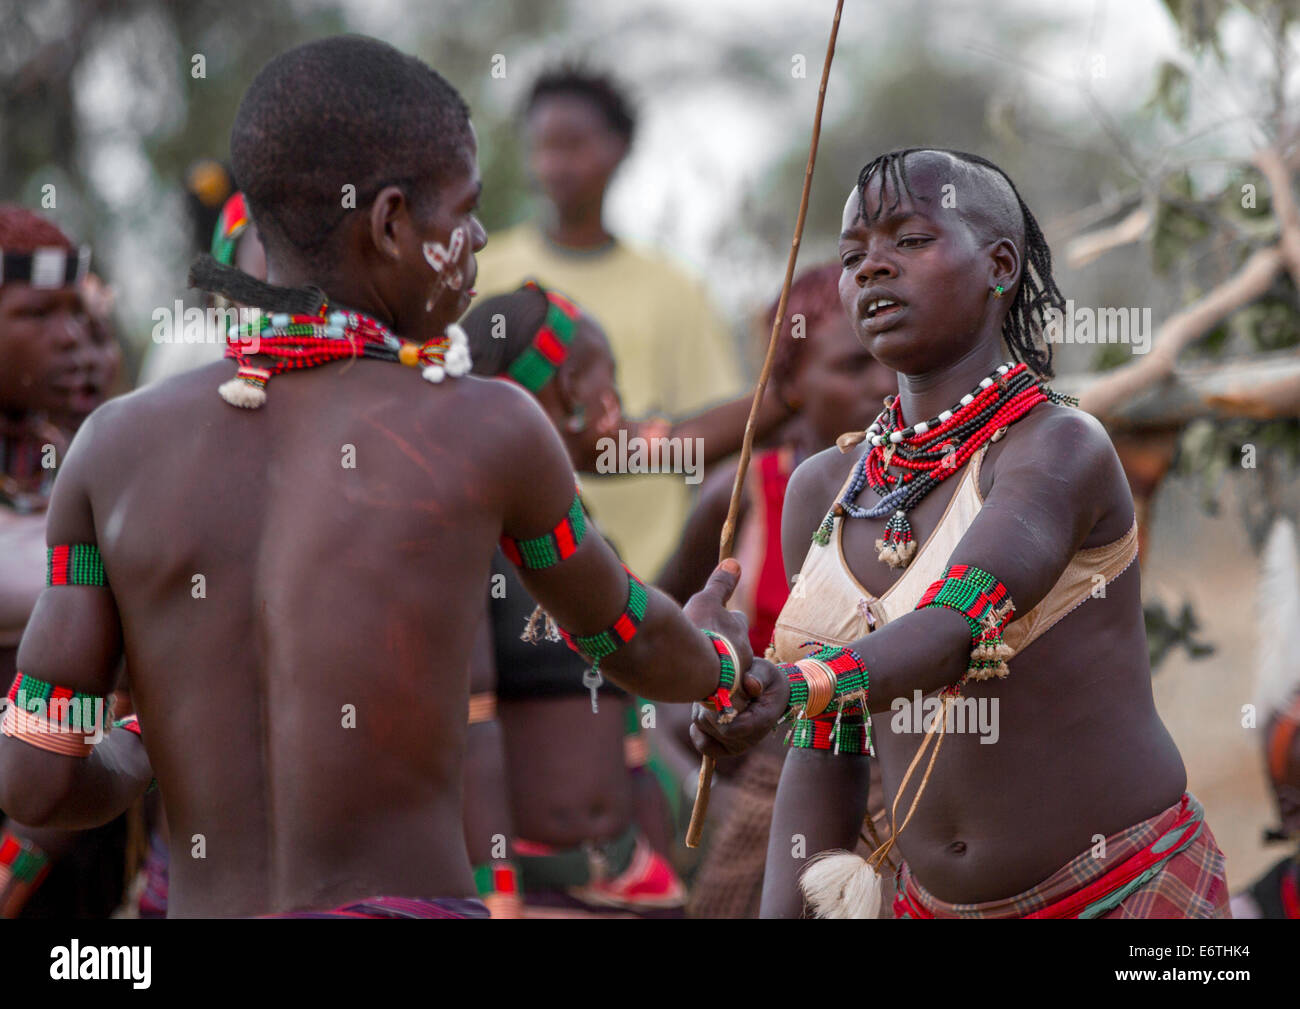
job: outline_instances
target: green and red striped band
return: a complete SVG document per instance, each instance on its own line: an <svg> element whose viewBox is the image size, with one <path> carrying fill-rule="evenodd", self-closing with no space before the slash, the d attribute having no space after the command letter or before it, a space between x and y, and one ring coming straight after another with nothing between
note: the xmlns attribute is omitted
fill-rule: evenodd
<svg viewBox="0 0 1300 1009"><path fill-rule="evenodd" d="M795 719L790 743L791 747L832 752L839 755L868 755L870 747L870 727L868 722L860 716L843 716L836 728L836 718L824 715L812 719Z"/></svg>
<svg viewBox="0 0 1300 1009"><path fill-rule="evenodd" d="M559 367L567 357L576 331L579 310L570 300L555 292L544 289L534 281L527 281L523 287L541 290L549 304L544 321L529 346L506 368L509 377L535 394L550 381Z"/></svg>
<svg viewBox="0 0 1300 1009"><path fill-rule="evenodd" d="M931 584L917 605L916 609L939 607L953 609L962 615L970 626L973 639L987 632L990 618L996 619L999 630L1013 618L1014 610L1008 605L1010 598L1007 588L988 572L970 565L959 564L948 567L942 577ZM1005 606L1007 610L999 616L996 611Z"/></svg>
<svg viewBox="0 0 1300 1009"><path fill-rule="evenodd" d="M551 532L536 537L518 540L508 536L501 536L500 546L507 559L516 566L529 570L546 569L567 559L577 550L586 533L586 521L580 497L576 494L566 515Z"/></svg>
<svg viewBox="0 0 1300 1009"><path fill-rule="evenodd" d="M74 544L49 547L47 551L47 586L75 585L105 587L107 583L100 553L94 544Z"/></svg>
<svg viewBox="0 0 1300 1009"><path fill-rule="evenodd" d="M13 681L7 696L10 702L21 709L29 712L37 708L50 709L52 702L71 702L79 705L86 700L95 701L104 701L102 696L73 690L40 680L18 671ZM70 707L65 703L60 708Z"/></svg>
<svg viewBox="0 0 1300 1009"><path fill-rule="evenodd" d="M648 593L644 584L624 565L628 577L629 595L624 611L611 627L594 635L581 636L572 634L560 628L560 633L570 648L597 664L604 658L616 651L634 637L645 614L648 601Z"/></svg>
<svg viewBox="0 0 1300 1009"><path fill-rule="evenodd" d="M735 687L738 671L738 659L733 645L725 637L705 628L703 632L715 650L720 664L720 676L717 688L703 703L720 712L724 723L729 722L736 714L731 701L731 692Z"/></svg>
<svg viewBox="0 0 1300 1009"><path fill-rule="evenodd" d="M476 890L480 897L498 894L514 896L519 894L518 873L512 862L503 859L477 865L473 869Z"/></svg>
<svg viewBox="0 0 1300 1009"><path fill-rule="evenodd" d="M869 686L869 673L858 653L850 648L824 645L804 658L818 661L829 669L835 681L831 698L827 705L835 704L843 708L847 700L851 704L858 703L859 698L865 699ZM808 684L803 672L794 662L778 666L787 676L790 694L786 717L806 709L809 699ZM807 642L804 646L817 642Z"/></svg>
<svg viewBox="0 0 1300 1009"><path fill-rule="evenodd" d="M43 876L49 865L49 857L41 848L31 841L19 838L6 829L0 842L0 888L11 879L28 884L35 884Z"/></svg>

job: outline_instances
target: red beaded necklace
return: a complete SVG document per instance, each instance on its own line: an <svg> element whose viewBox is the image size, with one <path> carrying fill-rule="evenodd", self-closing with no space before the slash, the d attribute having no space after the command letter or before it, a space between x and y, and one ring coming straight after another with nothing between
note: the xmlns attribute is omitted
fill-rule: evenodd
<svg viewBox="0 0 1300 1009"><path fill-rule="evenodd" d="M813 537L820 545L828 544L836 514L856 518L879 518L889 515L883 534L876 542L880 560L892 567L904 567L916 553L917 545L906 513L939 484L966 463L974 453L1041 402L1063 400L1045 388L1024 364L1007 364L983 380L952 409L911 427L905 426L898 395L887 398L884 410L867 430L843 436L836 441L842 451L866 439L873 445L857 464L852 479ZM856 504L856 499L868 485L881 499L868 509Z"/></svg>

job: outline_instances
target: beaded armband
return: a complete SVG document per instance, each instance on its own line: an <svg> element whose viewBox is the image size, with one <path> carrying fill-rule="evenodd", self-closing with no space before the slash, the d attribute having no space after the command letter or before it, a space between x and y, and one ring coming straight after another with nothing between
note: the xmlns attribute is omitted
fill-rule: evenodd
<svg viewBox="0 0 1300 1009"><path fill-rule="evenodd" d="M559 627L560 635L570 648L592 661L597 668L600 661L620 648L634 637L645 614L648 601L648 593L644 584L624 565L628 577L629 595L624 611L611 627L594 635L574 635Z"/></svg>
<svg viewBox="0 0 1300 1009"><path fill-rule="evenodd" d="M101 741L111 715L104 697L50 684L19 672L11 685L0 731L29 744L55 753L78 757L89 757L95 743Z"/></svg>
<svg viewBox="0 0 1300 1009"><path fill-rule="evenodd" d="M0 840L0 892L12 882L24 884L30 889L35 889L43 878L49 867L49 856L32 841L20 838L5 829Z"/></svg>
<svg viewBox="0 0 1300 1009"><path fill-rule="evenodd" d="M955 610L965 618L970 626L973 643L967 672L963 678L977 681L1005 677L1010 673L1006 661L1013 653L1003 640L1002 631L1014 616L1014 605L1005 586L989 573L969 565L952 565L926 591L916 608L942 607Z"/></svg>
<svg viewBox="0 0 1300 1009"><path fill-rule="evenodd" d="M579 495L576 494L567 514L551 532L536 537L519 540L504 535L500 541L501 549L511 563L527 570L539 570L549 568L571 557L583 539L586 531L586 521Z"/></svg>
<svg viewBox="0 0 1300 1009"><path fill-rule="evenodd" d="M735 687L739 664L738 656L731 642L721 635L709 630L702 631L716 652L720 665L720 674L718 686L712 694L701 702L720 713L719 722L724 725L730 722L737 716L731 701L731 692Z"/></svg>
<svg viewBox="0 0 1300 1009"><path fill-rule="evenodd" d="M83 586L106 587L107 583L100 553L94 544L74 544L49 547L47 551L47 586L78 585Z"/></svg>
<svg viewBox="0 0 1300 1009"><path fill-rule="evenodd" d="M517 870L512 862L504 860L497 860L474 866L473 872L477 893L487 906L493 918L522 918L522 902L519 890Z"/></svg>

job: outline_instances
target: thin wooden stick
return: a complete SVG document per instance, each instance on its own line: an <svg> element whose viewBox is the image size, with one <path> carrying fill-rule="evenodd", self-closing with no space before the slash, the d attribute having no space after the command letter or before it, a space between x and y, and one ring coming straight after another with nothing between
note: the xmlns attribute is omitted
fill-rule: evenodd
<svg viewBox="0 0 1300 1009"><path fill-rule="evenodd" d="M727 515L721 534L719 561L731 556L743 486L751 455L757 417L764 392L771 373L778 339L793 279L808 206L819 138L825 96L844 0L838 0L823 67L801 199L782 289L774 320L764 363L754 392ZM706 817L715 762L711 756L703 756L701 763L696 796L686 837L687 847L698 847Z"/></svg>

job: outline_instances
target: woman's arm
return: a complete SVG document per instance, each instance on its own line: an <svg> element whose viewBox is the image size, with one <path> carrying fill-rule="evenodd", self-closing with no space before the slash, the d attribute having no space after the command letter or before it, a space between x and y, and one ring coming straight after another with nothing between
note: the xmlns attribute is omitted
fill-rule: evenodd
<svg viewBox="0 0 1300 1009"><path fill-rule="evenodd" d="M805 904L797 881L808 860L820 852L841 849L854 850L866 812L870 780L869 756L839 755L813 749L793 749L785 760L778 789L769 839L760 911L762 918L802 918Z"/></svg>

